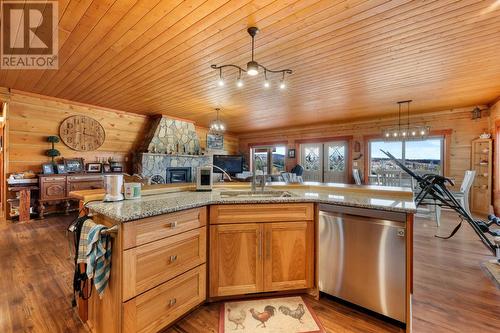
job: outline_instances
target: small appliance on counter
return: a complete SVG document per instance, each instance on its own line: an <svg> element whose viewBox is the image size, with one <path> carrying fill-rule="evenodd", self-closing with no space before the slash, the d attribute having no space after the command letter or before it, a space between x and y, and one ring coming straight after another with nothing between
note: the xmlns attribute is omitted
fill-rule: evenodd
<svg viewBox="0 0 500 333"><path fill-rule="evenodd" d="M125 183L124 187L125 199L129 200L130 199L139 199L141 196L141 183L136 182L133 182L129 183Z"/></svg>
<svg viewBox="0 0 500 333"><path fill-rule="evenodd" d="M118 175L104 175L105 181L105 191L106 193L103 201L108 202L121 201L125 198L122 193L123 183L123 175L122 174Z"/></svg>
<svg viewBox="0 0 500 333"><path fill-rule="evenodd" d="M199 191L211 191L213 186L212 176L213 170L212 166L204 166L202 167L198 167L197 169L196 186L196 190Z"/></svg>

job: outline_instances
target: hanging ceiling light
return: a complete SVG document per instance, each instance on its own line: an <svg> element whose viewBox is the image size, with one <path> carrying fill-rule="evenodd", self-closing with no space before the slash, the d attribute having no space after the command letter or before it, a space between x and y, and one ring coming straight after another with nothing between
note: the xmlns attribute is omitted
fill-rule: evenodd
<svg viewBox="0 0 500 333"><path fill-rule="evenodd" d="M246 70L240 66L232 64L220 65L211 65L211 68L219 70L218 86L224 86L224 82L222 78L222 69L227 67L231 67L235 68L239 70L239 74L238 78L236 82L237 87L243 87L243 82L241 79L241 72L246 72L250 76L255 76L259 74L259 68L263 69L264 71L265 80L263 85L266 89L270 87L270 83L267 77L267 73L282 73L282 78L279 86L281 90L286 88L285 77L286 74L293 74L292 70L288 69L276 70L271 70L254 60L255 46L255 37L259 30L257 27L251 27L246 30L252 38L252 53L251 60L247 64Z"/></svg>
<svg viewBox="0 0 500 333"><path fill-rule="evenodd" d="M398 140L396 141L405 140L419 140L423 139L428 136L430 131L430 127L424 125L416 126L414 125L410 126L410 103L413 101L411 100L397 102L399 111L398 116L398 125L390 128L383 129L383 138L388 141L391 140ZM407 110L407 119L406 125L401 123L402 119L401 115L402 109L402 104L406 104Z"/></svg>
<svg viewBox="0 0 500 333"><path fill-rule="evenodd" d="M220 108L216 108L216 119L211 122L209 128L210 132L216 134L222 134L224 131L225 133L226 128L225 124L221 121L219 119L219 114Z"/></svg>

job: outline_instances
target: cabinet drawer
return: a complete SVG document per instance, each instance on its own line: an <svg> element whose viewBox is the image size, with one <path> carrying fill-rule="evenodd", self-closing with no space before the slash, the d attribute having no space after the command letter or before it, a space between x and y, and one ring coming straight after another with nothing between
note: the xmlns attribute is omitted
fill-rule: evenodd
<svg viewBox="0 0 500 333"><path fill-rule="evenodd" d="M285 204L255 204L233 205L212 205L210 208L210 224L220 224L266 222L306 221L306 220L314 220L314 204L310 203L289 203Z"/></svg>
<svg viewBox="0 0 500 333"><path fill-rule="evenodd" d="M103 180L87 180L83 181L68 181L68 194L72 191L86 190L95 189L100 189L104 188L104 184Z"/></svg>
<svg viewBox="0 0 500 333"><path fill-rule="evenodd" d="M124 251L123 258L123 268L124 272L123 283L123 301L127 300L199 265L206 262L206 226L180 234L130 249Z"/></svg>
<svg viewBox="0 0 500 333"><path fill-rule="evenodd" d="M124 238L123 248L126 249L148 243L171 236L206 225L206 207L192 209L143 219L123 224Z"/></svg>
<svg viewBox="0 0 500 333"><path fill-rule="evenodd" d="M66 176L55 176L51 177L42 177L40 178L42 183L53 182L65 182L66 180Z"/></svg>
<svg viewBox="0 0 500 333"><path fill-rule="evenodd" d="M138 332L142 333L151 332L156 332L168 325L204 301L206 297L206 265L203 264L149 291L134 298L127 302L123 303L123 332L127 333Z"/></svg>

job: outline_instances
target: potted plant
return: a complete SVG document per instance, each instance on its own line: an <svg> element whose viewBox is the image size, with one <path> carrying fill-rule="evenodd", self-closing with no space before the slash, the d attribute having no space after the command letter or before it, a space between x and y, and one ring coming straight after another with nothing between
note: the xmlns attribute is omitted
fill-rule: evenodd
<svg viewBox="0 0 500 333"><path fill-rule="evenodd" d="M60 141L58 136L48 136L47 141L51 143L52 147L53 148L49 149L46 151L46 155L52 158L52 162L54 165L54 158L58 156L60 156L60 152L56 149L55 149L54 145Z"/></svg>

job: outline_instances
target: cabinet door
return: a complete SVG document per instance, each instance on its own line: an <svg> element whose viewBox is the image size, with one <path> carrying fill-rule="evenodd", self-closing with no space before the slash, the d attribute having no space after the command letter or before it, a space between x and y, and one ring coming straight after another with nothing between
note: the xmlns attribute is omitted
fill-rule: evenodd
<svg viewBox="0 0 500 333"><path fill-rule="evenodd" d="M224 225L214 225L210 227L210 297L234 295L259 292L263 290L263 274L262 249L263 251L262 236L263 226L255 223L248 223L244 224Z"/></svg>
<svg viewBox="0 0 500 333"><path fill-rule="evenodd" d="M313 287L314 248L313 247L314 242L313 221L299 222L271 223L265 225L264 230L264 250L265 254L264 265L264 291L273 291L295 289L303 289Z"/></svg>
<svg viewBox="0 0 500 333"><path fill-rule="evenodd" d="M62 199L66 197L66 185L64 181L56 181L50 182L46 181L48 182L43 182L41 188L41 193L40 195L42 200L53 200Z"/></svg>

